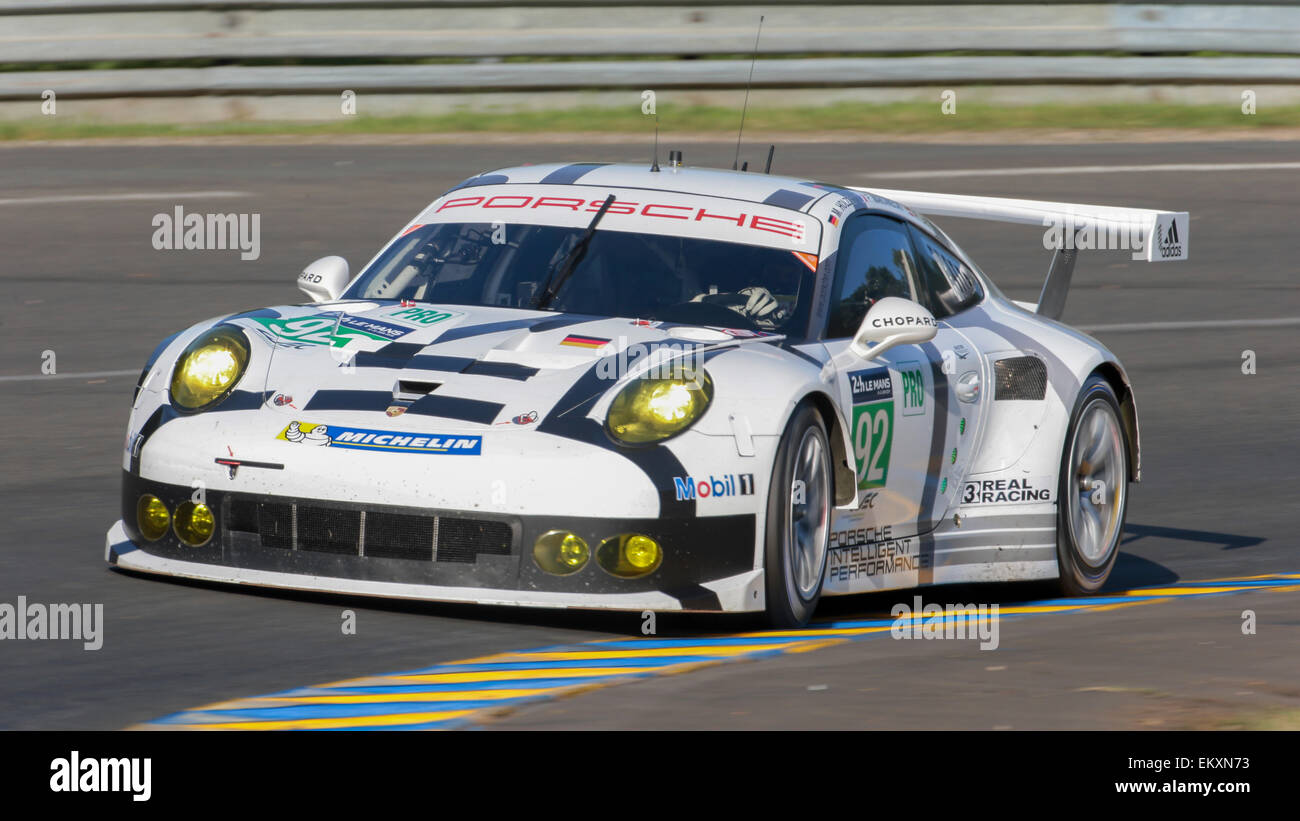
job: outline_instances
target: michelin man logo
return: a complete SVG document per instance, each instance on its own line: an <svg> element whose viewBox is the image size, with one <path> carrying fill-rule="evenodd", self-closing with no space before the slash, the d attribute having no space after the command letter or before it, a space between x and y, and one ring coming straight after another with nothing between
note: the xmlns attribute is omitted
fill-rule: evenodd
<svg viewBox="0 0 1300 821"><path fill-rule="evenodd" d="M283 438L291 442L322 446L327 446L332 443L332 439L328 434L328 427L322 424L312 425L293 421L283 433Z"/></svg>

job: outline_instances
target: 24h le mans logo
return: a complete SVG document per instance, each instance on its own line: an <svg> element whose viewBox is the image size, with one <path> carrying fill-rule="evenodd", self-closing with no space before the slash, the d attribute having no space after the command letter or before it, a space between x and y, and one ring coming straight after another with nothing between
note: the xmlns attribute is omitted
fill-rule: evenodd
<svg viewBox="0 0 1300 821"><path fill-rule="evenodd" d="M341 348L355 340L392 341L415 330L411 327L358 316L331 314L289 319L253 317L253 321L266 328L278 344L297 345L307 344L329 346ZM425 309L412 309L393 313L391 316L427 326L457 316L454 312Z"/></svg>
<svg viewBox="0 0 1300 821"><path fill-rule="evenodd" d="M252 319L267 329L278 344L304 344L342 347L355 340L389 340L409 332L408 329L392 327L399 332L392 336L346 326L335 316L314 316L295 319L280 319L257 317Z"/></svg>
<svg viewBox="0 0 1300 821"><path fill-rule="evenodd" d="M893 399L892 378L887 367L849 372L848 379L853 402L852 429L859 488L885 487L892 443L893 415Z"/></svg>

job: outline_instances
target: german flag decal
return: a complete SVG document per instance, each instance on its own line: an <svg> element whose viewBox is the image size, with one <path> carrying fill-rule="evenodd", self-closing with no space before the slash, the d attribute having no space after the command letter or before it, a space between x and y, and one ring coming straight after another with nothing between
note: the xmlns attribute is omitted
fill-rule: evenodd
<svg viewBox="0 0 1300 821"><path fill-rule="evenodd" d="M568 335L561 341L561 345L580 347L591 349L598 349L611 342L611 339L579 335Z"/></svg>

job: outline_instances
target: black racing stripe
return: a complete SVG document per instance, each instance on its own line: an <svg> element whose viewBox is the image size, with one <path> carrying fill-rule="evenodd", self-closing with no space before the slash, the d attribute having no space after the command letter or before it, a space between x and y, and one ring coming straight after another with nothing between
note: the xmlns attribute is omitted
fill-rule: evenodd
<svg viewBox="0 0 1300 821"><path fill-rule="evenodd" d="M797 357L806 361L820 369L826 364L807 353L796 348L791 344L783 343L779 345L781 349Z"/></svg>
<svg viewBox="0 0 1300 821"><path fill-rule="evenodd" d="M140 428L138 444L132 451L129 472L138 476L140 459L144 446L152 435L165 424L186 415L168 403L157 408ZM265 401L265 394L257 391L234 391L216 406L202 413L214 413L253 410L261 408Z"/></svg>
<svg viewBox="0 0 1300 821"><path fill-rule="evenodd" d="M537 375L539 369L509 362L499 362L476 360L470 357L459 357L442 355L420 354L410 359L407 364L407 369L417 369L503 378L522 381Z"/></svg>
<svg viewBox="0 0 1300 821"><path fill-rule="evenodd" d="M800 210L815 198L813 196L787 189L779 189L764 199L762 203L793 210Z"/></svg>
<svg viewBox="0 0 1300 821"><path fill-rule="evenodd" d="M465 374L495 377L523 381L530 378L538 373L539 369L510 362L500 362L476 360L472 362L460 372Z"/></svg>
<svg viewBox="0 0 1300 821"><path fill-rule="evenodd" d="M409 359L406 365L407 369L416 369L460 373L473 364L475 360L470 357L459 357L442 355L420 354Z"/></svg>
<svg viewBox="0 0 1300 821"><path fill-rule="evenodd" d="M869 207L870 201L863 193L835 185L824 183L808 182L809 186L840 195L853 201L860 207Z"/></svg>
<svg viewBox="0 0 1300 821"><path fill-rule="evenodd" d="M132 403L134 404L143 385L146 378L165 350L184 331L179 331L167 337L158 344L146 361L143 367L132 398Z"/></svg>
<svg viewBox="0 0 1300 821"><path fill-rule="evenodd" d="M594 169L608 165L610 163L601 163L586 162L570 164L552 172L540 180L540 184L568 184L574 182Z"/></svg>
<svg viewBox="0 0 1300 821"><path fill-rule="evenodd" d="M459 397L430 394L419 399L408 408L407 413L446 418L482 424L491 424L504 408L503 404Z"/></svg>
<svg viewBox="0 0 1300 821"><path fill-rule="evenodd" d="M928 342L920 346L929 360L932 371L934 410L931 441L926 477L917 521L918 531L924 526L924 532L919 537L920 565L918 583L923 585L933 583L935 545L934 532L939 523L934 519L935 505L939 484L944 468L944 455L947 450L947 428L948 396L947 377L943 370L942 355L934 344Z"/></svg>
<svg viewBox="0 0 1300 821"><path fill-rule="evenodd" d="M554 405L555 411L545 417L537 427L539 431L610 450L626 458L644 472L660 495L660 518L693 518L696 513L696 502L692 499L677 501L671 490L673 477L689 475L684 466L667 448L659 445L642 448L623 448L609 439L600 423L586 417L590 410L610 385L610 380L602 374L613 372L604 368L617 368L617 356L610 356L600 360L578 379Z"/></svg>
<svg viewBox="0 0 1300 821"><path fill-rule="evenodd" d="M509 182L508 176L500 174L486 174L469 178L447 190L445 193L449 193L463 188L484 185L490 185L503 184Z"/></svg>
<svg viewBox="0 0 1300 821"><path fill-rule="evenodd" d="M271 308L259 308L232 315L223 321L225 322L236 319L267 318L279 318L283 315L278 311Z"/></svg>
<svg viewBox="0 0 1300 821"><path fill-rule="evenodd" d="M318 390L304 407L304 411L385 411L393 402L392 393L388 391L346 390L327 390Z"/></svg>
<svg viewBox="0 0 1300 821"><path fill-rule="evenodd" d="M684 466L668 448L661 445L637 448L624 447L612 441L598 421L588 418L587 414L609 386L610 381L604 374L617 372L618 358L617 354L600 359L554 404L555 410L544 419L536 430L609 450L626 458L644 472L658 491L660 499L660 518L695 518L697 505L694 499L677 500L672 479L689 475ZM731 346L704 352L705 361L737 348Z"/></svg>
<svg viewBox="0 0 1300 821"><path fill-rule="evenodd" d="M411 359L421 352L427 346L419 343L390 342L374 352L357 352L350 363L356 366L363 367L405 368ZM347 364L340 362L341 367Z"/></svg>
<svg viewBox="0 0 1300 821"><path fill-rule="evenodd" d="M234 391L215 406L202 413L215 413L254 410L261 408L265 401L266 397L262 391Z"/></svg>
<svg viewBox="0 0 1300 821"><path fill-rule="evenodd" d="M148 373L158 361L164 351L183 331L172 334L161 341L147 359L143 369L144 373Z"/></svg>
<svg viewBox="0 0 1300 821"><path fill-rule="evenodd" d="M142 451L149 438L164 424L172 419L176 418L178 414L169 406L164 405L157 408L140 428L138 442L134 445L131 456L129 472L134 475L138 476Z"/></svg>
<svg viewBox="0 0 1300 821"><path fill-rule="evenodd" d="M542 320L535 317L522 318L524 319L506 320L477 325L452 327L445 331L435 340L434 344L438 344L500 332L528 328Z"/></svg>

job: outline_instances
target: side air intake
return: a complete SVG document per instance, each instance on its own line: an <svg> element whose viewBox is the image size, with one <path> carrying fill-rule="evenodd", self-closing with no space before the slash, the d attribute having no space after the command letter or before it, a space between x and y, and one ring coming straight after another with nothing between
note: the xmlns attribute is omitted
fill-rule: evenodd
<svg viewBox="0 0 1300 821"><path fill-rule="evenodd" d="M1031 356L1024 356L999 360L994 363L995 375L995 400L1044 400L1047 382L1046 367L1041 359Z"/></svg>

